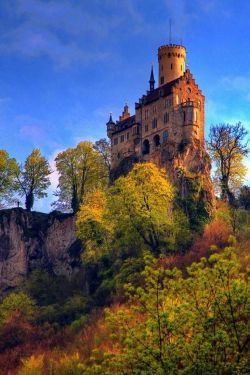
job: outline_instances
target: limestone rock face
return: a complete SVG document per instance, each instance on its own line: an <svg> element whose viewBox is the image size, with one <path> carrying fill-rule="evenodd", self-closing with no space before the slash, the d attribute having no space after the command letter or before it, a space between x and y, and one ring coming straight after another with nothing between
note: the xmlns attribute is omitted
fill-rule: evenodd
<svg viewBox="0 0 250 375"><path fill-rule="evenodd" d="M0 210L0 293L3 293L10 289L18 287L26 276L36 268L43 268L52 272L58 275L63 275L69 278L79 270L80 265L81 243L76 239L75 228L75 220L74 215L55 212L48 214L33 212L27 212L21 208L14 208L16 209Z"/></svg>

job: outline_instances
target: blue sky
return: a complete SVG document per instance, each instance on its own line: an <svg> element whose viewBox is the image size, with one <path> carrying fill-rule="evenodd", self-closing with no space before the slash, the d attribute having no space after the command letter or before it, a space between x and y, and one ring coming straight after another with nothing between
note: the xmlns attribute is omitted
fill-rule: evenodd
<svg viewBox="0 0 250 375"><path fill-rule="evenodd" d="M222 122L234 123L240 120L250 131L250 1L243 0L136 0L0 0L0 148L7 149L11 155L21 161L29 154L34 147L39 147L46 156L52 161L58 151L75 145L78 141L86 139L95 140L105 136L105 124L111 110L116 119L120 114L126 101L129 105L131 114L134 109L134 102L147 90L151 64L153 61L157 77L157 47L169 42L169 19L172 18L172 41L176 43L182 42L187 48L187 64L206 97L206 133L210 125ZM52 178L53 185L50 190L49 199L36 204L37 209L48 210L50 199L56 184L56 172Z"/></svg>

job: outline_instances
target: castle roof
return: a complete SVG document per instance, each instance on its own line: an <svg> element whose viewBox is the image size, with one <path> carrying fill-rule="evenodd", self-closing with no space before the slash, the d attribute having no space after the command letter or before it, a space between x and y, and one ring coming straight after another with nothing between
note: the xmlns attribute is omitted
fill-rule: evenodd
<svg viewBox="0 0 250 375"><path fill-rule="evenodd" d="M139 99L139 103L136 103L135 105L136 109L140 108L142 105L146 105L157 100L161 97L164 97L171 94L172 90L172 87L183 77L180 77L159 87L151 91L148 91L146 95L144 95Z"/></svg>
<svg viewBox="0 0 250 375"><path fill-rule="evenodd" d="M112 133L114 134L123 130L127 129L131 127L136 123L135 119L135 115L133 115L121 121L117 121L115 128L115 131Z"/></svg>

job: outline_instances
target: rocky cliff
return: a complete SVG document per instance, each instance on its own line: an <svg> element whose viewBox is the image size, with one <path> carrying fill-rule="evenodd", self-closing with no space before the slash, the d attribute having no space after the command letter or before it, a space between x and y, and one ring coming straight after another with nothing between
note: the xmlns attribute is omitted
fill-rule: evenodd
<svg viewBox="0 0 250 375"><path fill-rule="evenodd" d="M113 181L122 175L126 175L132 168L135 163L140 162L153 162L161 168L166 169L166 175L172 183L177 189L177 193L176 196L183 199L187 199L190 193L194 193L192 185L197 184L197 194L201 196L196 201L202 201L208 213L211 214L215 203L215 198L213 186L210 175L211 169L211 161L204 147L201 146L199 142L193 142L187 143L181 142L180 144L168 142L161 146L157 147L154 151L140 159L135 156L131 156L123 159L118 166L111 171L111 180Z"/></svg>
<svg viewBox="0 0 250 375"><path fill-rule="evenodd" d="M80 255L82 250L80 243L76 238L75 231L75 220L73 214L64 214L57 212L49 214L34 212L29 213L21 208L14 208L16 209L0 210L0 292L1 294L11 289L18 287L26 276L36 268L44 268L58 275L63 275L69 278L80 269Z"/></svg>

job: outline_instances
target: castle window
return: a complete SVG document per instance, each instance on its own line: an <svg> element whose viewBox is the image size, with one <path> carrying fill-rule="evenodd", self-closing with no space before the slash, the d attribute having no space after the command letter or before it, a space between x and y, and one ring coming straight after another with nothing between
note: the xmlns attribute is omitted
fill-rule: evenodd
<svg viewBox="0 0 250 375"><path fill-rule="evenodd" d="M121 143L124 142L124 135L121 135L120 140Z"/></svg>
<svg viewBox="0 0 250 375"><path fill-rule="evenodd" d="M114 138L113 144L116 145L118 144L118 138Z"/></svg>
<svg viewBox="0 0 250 375"><path fill-rule="evenodd" d="M169 114L167 111L164 115L164 123L168 123L169 121Z"/></svg>
<svg viewBox="0 0 250 375"><path fill-rule="evenodd" d="M180 104L179 103L179 97L177 93L176 98L176 105Z"/></svg>
<svg viewBox="0 0 250 375"><path fill-rule="evenodd" d="M187 123L190 124L192 123L193 119L193 112L190 108L189 111L187 113Z"/></svg>
<svg viewBox="0 0 250 375"><path fill-rule="evenodd" d="M142 148L142 154L145 155L150 153L150 144L148 140L146 140L148 139L144 140Z"/></svg>
<svg viewBox="0 0 250 375"><path fill-rule="evenodd" d="M129 133L127 133L127 140L129 140Z"/></svg>
<svg viewBox="0 0 250 375"><path fill-rule="evenodd" d="M161 85L164 84L164 77L162 75L161 80Z"/></svg>
<svg viewBox="0 0 250 375"><path fill-rule="evenodd" d="M148 109L145 109L145 120L149 119L148 118L148 113L149 113Z"/></svg>
<svg viewBox="0 0 250 375"><path fill-rule="evenodd" d="M153 106L153 113L155 114L157 111L157 107L155 106Z"/></svg>
<svg viewBox="0 0 250 375"><path fill-rule="evenodd" d="M155 117L152 122L152 127L153 129L157 128L157 120Z"/></svg>
<svg viewBox="0 0 250 375"><path fill-rule="evenodd" d="M186 119L186 114L184 110L183 115L183 121L185 125Z"/></svg>
<svg viewBox="0 0 250 375"><path fill-rule="evenodd" d="M168 138L168 133L169 132L165 131L163 133L163 142L166 142Z"/></svg>
<svg viewBox="0 0 250 375"><path fill-rule="evenodd" d="M169 54L168 52L168 58L172 57L171 56L170 52Z"/></svg>
<svg viewBox="0 0 250 375"><path fill-rule="evenodd" d="M145 132L148 132L148 125L146 123L145 128Z"/></svg>
<svg viewBox="0 0 250 375"><path fill-rule="evenodd" d="M133 129L133 130L132 134L135 135L139 134L139 126L135 126Z"/></svg>
<svg viewBox="0 0 250 375"><path fill-rule="evenodd" d="M194 113L194 122L197 122L198 118L198 113L196 110Z"/></svg>
<svg viewBox="0 0 250 375"><path fill-rule="evenodd" d="M167 108L171 106L172 105L172 101L171 98L167 98L165 101L165 108Z"/></svg>
<svg viewBox="0 0 250 375"><path fill-rule="evenodd" d="M171 64L171 71L173 68L173 64Z"/></svg>
<svg viewBox="0 0 250 375"><path fill-rule="evenodd" d="M160 136L157 134L156 134L153 139L154 145L156 147L160 146Z"/></svg>

